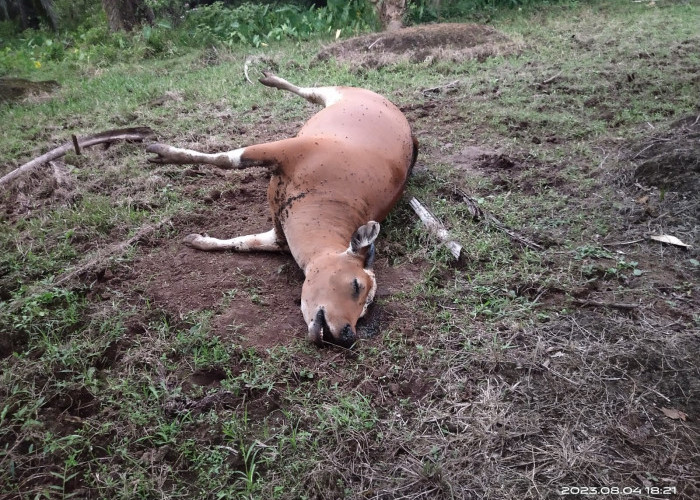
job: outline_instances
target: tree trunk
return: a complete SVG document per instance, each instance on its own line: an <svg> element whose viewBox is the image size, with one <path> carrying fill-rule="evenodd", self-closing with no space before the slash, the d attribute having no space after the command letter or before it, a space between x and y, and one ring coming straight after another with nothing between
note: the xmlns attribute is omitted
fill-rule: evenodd
<svg viewBox="0 0 700 500"><path fill-rule="evenodd" d="M54 5L54 0L0 0L0 20L18 21L22 30L29 28L39 28L41 21L47 21L55 31L58 29L58 17Z"/></svg>
<svg viewBox="0 0 700 500"><path fill-rule="evenodd" d="M145 19L148 23L153 23L153 12L151 8L147 6L143 0L102 0L102 4L107 17L109 26L111 31L120 31L118 30L130 31L141 21Z"/></svg>
<svg viewBox="0 0 700 500"><path fill-rule="evenodd" d="M7 1L5 0L0 0L0 11L2 14L2 18L1 16L0 20L6 21L4 20L10 20L9 9L8 11Z"/></svg>
<svg viewBox="0 0 700 500"><path fill-rule="evenodd" d="M374 4L383 27L386 31L391 31L399 29L403 27L403 16L406 10L406 0L369 0Z"/></svg>
<svg viewBox="0 0 700 500"><path fill-rule="evenodd" d="M16 5L19 11L21 27L22 31L30 27L30 23L29 14L27 7L23 1L18 1Z"/></svg>
<svg viewBox="0 0 700 500"><path fill-rule="evenodd" d="M45 13L48 18L53 30L56 31L58 30L58 17L56 11L54 7L53 0L40 0L40 3Z"/></svg>

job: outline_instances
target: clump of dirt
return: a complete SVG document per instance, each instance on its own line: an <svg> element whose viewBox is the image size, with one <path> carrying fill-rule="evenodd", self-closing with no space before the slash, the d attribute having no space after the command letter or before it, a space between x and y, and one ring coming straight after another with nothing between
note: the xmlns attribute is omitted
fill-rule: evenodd
<svg viewBox="0 0 700 500"><path fill-rule="evenodd" d="M28 95L34 95L38 94L51 93L60 86L58 82L53 80L41 81L32 81L20 78L0 78L0 102L7 101L17 100Z"/></svg>
<svg viewBox="0 0 700 500"><path fill-rule="evenodd" d="M647 186L653 186L664 189L696 194L700 192L700 115L685 118L673 123L667 132L653 137L642 142L636 147L630 159L636 166L634 177L637 182Z"/></svg>
<svg viewBox="0 0 700 500"><path fill-rule="evenodd" d="M374 33L353 38L334 44L322 50L317 56L317 61L325 61L331 58L355 68L380 68L401 62L422 63L433 63L439 61L459 62L471 59L483 60L491 56L512 54L522 47L504 34L488 26L476 24L445 23L440 24L416 26L391 32Z"/></svg>
<svg viewBox="0 0 700 500"><path fill-rule="evenodd" d="M72 203L78 200L81 196L75 185L75 181L68 166L60 160L56 160L14 181L0 199L4 206L4 213L0 213L0 220L6 218L11 220L46 206L50 207Z"/></svg>

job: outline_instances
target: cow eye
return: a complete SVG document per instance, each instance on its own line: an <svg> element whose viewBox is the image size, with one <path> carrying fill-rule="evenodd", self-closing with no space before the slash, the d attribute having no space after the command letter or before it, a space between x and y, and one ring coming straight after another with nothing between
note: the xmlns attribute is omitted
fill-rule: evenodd
<svg viewBox="0 0 700 500"><path fill-rule="evenodd" d="M359 281L356 279L354 279L352 283L353 289L353 297L358 298L360 293L360 289L361 287Z"/></svg>

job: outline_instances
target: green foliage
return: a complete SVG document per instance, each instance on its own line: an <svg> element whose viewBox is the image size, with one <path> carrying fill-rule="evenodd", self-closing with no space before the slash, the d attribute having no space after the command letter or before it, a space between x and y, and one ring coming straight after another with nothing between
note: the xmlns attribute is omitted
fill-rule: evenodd
<svg viewBox="0 0 700 500"><path fill-rule="evenodd" d="M64 334L72 331L79 325L83 301L76 293L63 289L56 288L27 297L17 311L5 313L0 313L0 321L5 322L14 331L34 336L41 335L49 335L57 338Z"/></svg>
<svg viewBox="0 0 700 500"><path fill-rule="evenodd" d="M299 40L307 40L315 36L331 33L338 29L348 33L356 33L376 27L376 20L371 6L366 2L359 0L344 2L337 0L330 0L325 8L306 8L293 4L284 4L274 5L255 3L245 3L236 8L227 8L220 2L192 10L187 14L183 27L190 37L202 44L210 44L219 42L229 45L242 43L257 46L268 42L286 39Z"/></svg>
<svg viewBox="0 0 700 500"><path fill-rule="evenodd" d="M407 4L405 16L405 21L409 24L416 24L440 21L462 17L479 15L481 16L496 12L498 9L507 8L514 8L538 4L542 4L553 3L550 1L544 0L461 0L447 1L425 0L410 0Z"/></svg>
<svg viewBox="0 0 700 500"><path fill-rule="evenodd" d="M56 13L58 18L60 32L67 32L74 31L80 28L85 29L92 25L103 24L105 20L104 12L102 8L102 4L100 0L53 0Z"/></svg>
<svg viewBox="0 0 700 500"><path fill-rule="evenodd" d="M334 36L339 29L341 35L351 35L377 28L378 24L372 4L363 0L340 1L330 0L324 8L306 7L293 3L260 3L246 2L232 9L220 2L183 12L169 1L154 1L149 3L161 17L154 25L144 25L132 33L110 32L103 12L90 0L74 3L63 1L56 3L60 18L67 31L58 34L45 30L26 30L18 34L11 23L0 24L0 41L5 47L0 53L0 76L8 74L20 75L33 74L45 67L48 62L71 62L78 66L88 65L103 66L119 62L133 62L147 58L179 55L188 48L200 48L220 44L229 47L240 45L259 46L285 40L307 40L321 36Z"/></svg>

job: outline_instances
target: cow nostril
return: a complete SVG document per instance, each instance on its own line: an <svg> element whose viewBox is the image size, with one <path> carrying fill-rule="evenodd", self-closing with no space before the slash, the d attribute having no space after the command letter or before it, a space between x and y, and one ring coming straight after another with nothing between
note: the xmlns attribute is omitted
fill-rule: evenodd
<svg viewBox="0 0 700 500"><path fill-rule="evenodd" d="M355 342L356 338L355 334L350 324L348 324L340 331L338 342L341 346L349 348L352 347Z"/></svg>

